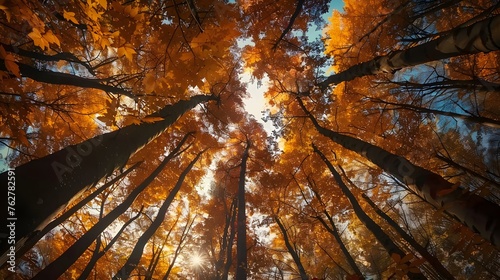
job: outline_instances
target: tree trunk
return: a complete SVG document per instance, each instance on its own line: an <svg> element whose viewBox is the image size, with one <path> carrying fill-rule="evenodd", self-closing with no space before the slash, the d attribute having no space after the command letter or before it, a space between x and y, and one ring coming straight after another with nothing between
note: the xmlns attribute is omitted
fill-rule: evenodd
<svg viewBox="0 0 500 280"><path fill-rule="evenodd" d="M385 249L393 259L394 254L398 255L401 260L405 255L406 255L404 251L397 246L387 234L383 231L381 227L372 220L364 211L361 207L359 203L354 195L345 184L342 179L339 173L335 169L331 163L317 147L313 145L314 151L318 154L328 167L338 185L344 194L348 199L355 213L358 218L373 234L379 242ZM411 279L427 279L420 273L414 273L409 271L405 274Z"/></svg>
<svg viewBox="0 0 500 280"><path fill-rule="evenodd" d="M142 257L144 248L148 242L151 237L152 237L163 222L167 213L169 207L175 198L181 187L187 175L204 151L202 151L195 157L183 171L180 175L177 182L159 209L156 217L148 228L144 232L139 238L131 254L123 266L121 267L113 278L115 280L123 279L125 280L129 278L131 272L136 268L140 261Z"/></svg>
<svg viewBox="0 0 500 280"><path fill-rule="evenodd" d="M363 279L363 275L357 264L347 248L344 243L331 216L327 210L320 195L317 191L313 186L312 182L308 179L311 187L310 187L313 192L315 196L322 206L324 210L322 212L328 218L329 226L326 222L321 216L317 216L316 218L333 237L334 237L349 265L356 275L357 275Z"/></svg>
<svg viewBox="0 0 500 280"><path fill-rule="evenodd" d="M63 222L96 197L105 190L118 181L123 178L129 173L139 166L143 162L141 161L136 163L104 185L66 211L61 215L52 221L40 231L28 239L23 245L16 253L17 256L22 256L29 250L46 234L57 226ZM3 255L1 263L4 263L7 259L6 253Z"/></svg>
<svg viewBox="0 0 500 280"><path fill-rule="evenodd" d="M362 194L362 196L381 218L382 218L407 242L429 263L440 276L446 279L454 279L453 275L448 271L436 257L432 255L421 245L412 237L405 231L390 217L379 208L366 194Z"/></svg>
<svg viewBox="0 0 500 280"><path fill-rule="evenodd" d="M112 174L116 170L124 166L132 155L158 136L186 112L201 103L216 99L216 97L207 95L196 95L187 100L182 100L172 105L168 105L151 116L160 117L164 119L153 123L134 124L115 131L99 135L76 145L72 145L54 153L19 166L15 168L16 190L16 212L12 216L17 218L16 229L16 244L21 247L25 239L33 234L36 230L40 230L74 199L90 187L97 184L101 179ZM7 171L0 175L0 181L7 185ZM2 241L0 249L3 254L7 249L7 243ZM7 211L1 211L0 219L7 221ZM1 231L0 235L8 233L5 226ZM7 200L3 200L3 208L7 209Z"/></svg>
<svg viewBox="0 0 500 280"><path fill-rule="evenodd" d="M242 160L240 168L240 172L238 188L237 203L238 204L237 209L237 257L236 280L247 280L247 266L248 268L247 259L246 236L246 211L245 188L246 172L247 162L249 155L250 141L249 143L247 139L247 144L242 156Z"/></svg>
<svg viewBox="0 0 500 280"><path fill-rule="evenodd" d="M35 280L56 279L64 273L87 249L97 237L100 234L114 221L130 207L137 197L161 172L169 161L173 158L178 155L180 149L183 144L191 134L189 132L181 141L164 159L156 169L139 185L135 188L123 202L101 219L90 229L82 236L70 247L54 261L48 265L31 279Z"/></svg>
<svg viewBox="0 0 500 280"><path fill-rule="evenodd" d="M299 256L295 250L290 242L286 229L282 223L277 215L274 215L274 219L283 235L283 239L285 243L285 245L292 258L297 266L300 276L301 280L307 280L309 279L305 270L305 269L302 264Z"/></svg>
<svg viewBox="0 0 500 280"><path fill-rule="evenodd" d="M98 251L93 254L91 259L80 276L79 276L78 280L83 280L88 279L90 274L92 270L95 266L100 258L105 255L105 254L113 245L118 239L126 228L129 225L141 215L143 209L141 208L139 212L134 216L125 222L120 229L112 239L106 246L105 248L99 251ZM96 245L96 249L97 251L97 247Z"/></svg>
<svg viewBox="0 0 500 280"><path fill-rule="evenodd" d="M378 57L366 62L355 65L339 73L330 76L324 81L318 84L319 87L324 89L330 85L352 80L358 77L377 74L383 72L391 73L396 71L405 67L413 66L429 62L467 54L471 54L494 51L500 49L500 16L494 16L478 22L470 26L454 29L449 34L426 43L404 50L392 52L384 56Z"/></svg>
<svg viewBox="0 0 500 280"><path fill-rule="evenodd" d="M226 260L223 271L222 275L221 280L227 280L228 278L230 269L233 261L233 257L232 250L236 233L235 224L237 212L235 208L237 208L237 206L231 207L233 209L232 212L231 219L230 223L231 223L229 238L228 243L226 247ZM237 202L236 200L235 203Z"/></svg>
<svg viewBox="0 0 500 280"><path fill-rule="evenodd" d="M464 121L475 123L494 128L500 128L500 121L485 117L470 115L465 115L453 112L439 110L427 108L422 107L409 104L396 103L382 100L380 99L371 99L372 101L384 104L396 106L392 108L383 108L383 110L399 110L397 109L407 110L420 113L432 114L446 116L460 119Z"/></svg>
<svg viewBox="0 0 500 280"><path fill-rule="evenodd" d="M181 236L174 253L174 255L172 259L169 264L167 271L162 279L164 280L168 280L171 272L175 264L176 260L180 254L181 250L185 247L183 245L189 233L194 222L196 217L195 217L191 220L189 220L189 216L186 224L181 234Z"/></svg>
<svg viewBox="0 0 500 280"><path fill-rule="evenodd" d="M477 232L486 240L498 247L500 246L500 216L496 213L500 213L500 206L461 187L457 184L453 184L447 181L439 175L423 168L413 164L404 158L391 153L379 147L355 138L332 131L321 126L308 110L305 107L300 98L297 98L300 106L311 120L319 133L327 137L347 149L355 152L369 160L383 170L407 185L417 194L423 199L438 208L443 208L443 210L451 215L475 232Z"/></svg>
<svg viewBox="0 0 500 280"><path fill-rule="evenodd" d="M25 78L29 78L36 81L49 84L68 85L85 88L92 88L97 89L116 94L121 94L126 96L132 99L138 99L133 93L128 90L121 88L109 85L104 84L98 79L93 79L85 78L78 76L66 73L57 72L46 70L39 70L26 64L18 62L16 63L19 67L21 76ZM0 58L0 70L7 71L4 60Z"/></svg>

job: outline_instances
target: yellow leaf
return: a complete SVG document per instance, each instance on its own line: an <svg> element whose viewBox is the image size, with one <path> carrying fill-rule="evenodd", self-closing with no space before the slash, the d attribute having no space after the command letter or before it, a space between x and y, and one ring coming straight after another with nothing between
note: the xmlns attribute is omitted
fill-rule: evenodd
<svg viewBox="0 0 500 280"><path fill-rule="evenodd" d="M60 42L59 40L51 30L48 30L43 36L49 43L53 43L59 46L60 46Z"/></svg>
<svg viewBox="0 0 500 280"><path fill-rule="evenodd" d="M54 34L51 30L47 31L46 33L42 35L40 31L36 28L33 28L32 33L31 31L28 35L33 41L36 46L38 46L43 49L43 50L48 49L50 44L53 43L59 46L60 46L60 42L59 40Z"/></svg>
<svg viewBox="0 0 500 280"><path fill-rule="evenodd" d="M16 76L16 77L20 78L21 76L19 67L15 61L15 59L13 55L9 53L10 54L7 54L4 60L5 65L6 69Z"/></svg>
<svg viewBox="0 0 500 280"><path fill-rule="evenodd" d="M69 12L65 10L64 9L63 15L64 19L65 19L74 23L74 24L78 24L78 22L75 17L75 13L73 12Z"/></svg>
<svg viewBox="0 0 500 280"><path fill-rule="evenodd" d="M107 9L107 1L105 0L98 0L98 3L105 9Z"/></svg>
<svg viewBox="0 0 500 280"><path fill-rule="evenodd" d="M133 49L132 45L127 43L128 44L126 44L118 49L118 55L120 56L124 56L130 61L132 61L133 57L133 54L136 54L135 50Z"/></svg>
<svg viewBox="0 0 500 280"><path fill-rule="evenodd" d="M44 50L49 48L49 42L45 39L37 28L33 28L32 33L31 31L28 35L33 41L35 46L37 46Z"/></svg>

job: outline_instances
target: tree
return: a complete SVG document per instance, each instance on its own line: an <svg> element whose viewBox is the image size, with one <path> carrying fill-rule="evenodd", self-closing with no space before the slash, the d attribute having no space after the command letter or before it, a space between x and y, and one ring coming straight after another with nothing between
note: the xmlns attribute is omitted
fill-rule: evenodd
<svg viewBox="0 0 500 280"><path fill-rule="evenodd" d="M131 125L116 131L97 136L79 144L69 146L62 150L42 158L30 162L16 168L16 173L19 178L16 183L16 191L19 196L19 204L27 206L16 213L17 218L27 221L18 227L16 237L17 241L27 238L34 232L42 228L66 205L80 193L98 182L104 177L111 175L113 171L126 165L128 160L136 151L159 135L169 126L177 120L182 114L203 102L217 99L213 96L199 95L193 97L189 100L182 100L173 105L167 106L150 116L151 120L138 125ZM7 173L3 172L0 176L2 180L6 181ZM3 244L3 253L6 249L7 244Z"/></svg>
<svg viewBox="0 0 500 280"><path fill-rule="evenodd" d="M138 186L131 193L124 202L114 209L104 217L69 248L53 262L46 267L33 278L36 279L57 278L82 254L104 229L120 215L125 212L138 196L156 177L173 157L177 156L182 146L192 134L187 134L180 142L164 159L160 165Z"/></svg>
<svg viewBox="0 0 500 280"><path fill-rule="evenodd" d="M236 263L237 267L236 272L236 279L246 280L247 276L247 248L246 241L247 243L246 224L246 209L245 188L246 174L247 162L249 155L249 151L251 144L247 138L246 146L242 156L242 160L240 166L240 173L238 185L237 206L237 254Z"/></svg>
<svg viewBox="0 0 500 280"><path fill-rule="evenodd" d="M412 279L426 279L426 277L422 275L420 271L417 267L420 261L417 259L410 262L413 258L411 254L408 256L402 249L398 247L388 235L383 231L381 227L377 224L364 212L356 198L343 181L339 173L335 169L331 163L317 147L313 145L314 152L318 154L325 163L344 194L348 199L352 206L356 215L361 221L373 234L397 264L397 269L401 269L400 266L405 269L396 273L400 276L405 274Z"/></svg>
<svg viewBox="0 0 500 280"><path fill-rule="evenodd" d="M16 216L3 212L2 219L15 217L15 238L8 228L0 232L0 246L4 254L0 279L80 278L202 279L223 280L232 278L287 279L341 279L414 277L495 279L500 268L498 217L500 170L498 119L500 114L498 45L499 3L485 0L380 0L236 1L214 0L160 1L148 0L126 1L93 0L81 1L0 1L0 173L10 167L14 170L0 176L8 189L8 205ZM197 138L184 137L194 130ZM325 156L318 156L311 143ZM254 107L265 112L261 117Z"/></svg>
<svg viewBox="0 0 500 280"><path fill-rule="evenodd" d="M478 231L486 240L490 241L493 245L498 246L498 240L500 240L500 222L496 216L492 216L491 213L495 213L499 206L485 199L459 187L459 185L453 184L447 181L440 176L423 168L414 165L402 158L388 152L376 146L352 137L338 133L323 127L319 123L305 107L300 98L297 98L298 103L313 123L318 132L344 147L364 156L385 171L393 175L399 180L409 186L414 192L431 204L439 208L444 206L444 211L451 214L473 231Z"/></svg>

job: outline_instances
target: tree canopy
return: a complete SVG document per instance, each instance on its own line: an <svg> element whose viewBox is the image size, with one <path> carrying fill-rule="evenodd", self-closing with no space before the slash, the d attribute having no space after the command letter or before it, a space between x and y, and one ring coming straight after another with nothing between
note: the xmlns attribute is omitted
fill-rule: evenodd
<svg viewBox="0 0 500 280"><path fill-rule="evenodd" d="M156 0L0 0L0 179L5 196L1 218L2 279L352 279L500 279L500 57L500 1L442 0L354 1ZM248 113L256 105L262 113ZM261 96L265 104L255 102Z"/></svg>

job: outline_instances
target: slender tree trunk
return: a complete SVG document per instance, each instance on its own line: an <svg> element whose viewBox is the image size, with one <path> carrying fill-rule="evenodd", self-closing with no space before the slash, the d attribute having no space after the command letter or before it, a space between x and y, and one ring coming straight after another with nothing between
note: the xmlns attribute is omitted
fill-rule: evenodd
<svg viewBox="0 0 500 280"><path fill-rule="evenodd" d="M324 81L317 85L324 89L330 85L352 80L356 78L368 75L372 75L383 72L391 73L396 71L405 67L413 66L429 62L453 57L461 55L500 50L500 16L494 16L478 22L470 26L459 28L452 30L449 34L426 43L404 50L392 52L384 56L378 57L366 62L355 65L339 73L333 75L329 77Z"/></svg>
<svg viewBox="0 0 500 280"><path fill-rule="evenodd" d="M156 217L151 224L139 238L131 254L123 266L121 267L113 278L115 280L123 279L125 280L129 278L131 272L136 268L140 261L142 257L144 248L148 242L150 238L154 235L163 222L167 213L169 207L175 198L181 187L187 175L191 170L194 165L203 153L203 151L197 154L197 155L181 173L177 182L159 209Z"/></svg>
<svg viewBox="0 0 500 280"><path fill-rule="evenodd" d="M349 265L356 275L357 275L363 279L363 275L356 263L355 260L345 245L330 214L326 209L325 205L320 195L317 191L313 186L313 182L308 178L309 184L310 182L310 187L314 194L316 198L320 203L324 209L322 212L328 218L329 226L326 222L321 216L317 216L316 218L330 234L334 237Z"/></svg>
<svg viewBox="0 0 500 280"><path fill-rule="evenodd" d="M354 195L345 184L342 179L339 173L335 169L331 163L317 147L313 145L314 151L318 154L328 167L332 174L335 180L345 196L347 197L355 213L358 218L373 234L382 246L383 246L392 258L395 253L402 259L406 255L404 251L397 246L387 234L383 231L381 227L372 220L364 211L361 207L359 203ZM410 279L427 279L420 273L414 273L408 270L407 274Z"/></svg>
<svg viewBox="0 0 500 280"><path fill-rule="evenodd" d="M461 80L447 79L440 81L431 82L425 83L420 83L405 81L402 82L396 81L380 82L383 83L388 83L397 85L402 87L410 91L434 91L450 89L461 89L473 91L474 90L493 92L500 91L500 84L488 81L475 77L473 79L465 80Z"/></svg>
<svg viewBox="0 0 500 280"><path fill-rule="evenodd" d="M345 257L347 262L356 275L362 278L363 280L363 275L361 271L357 265L354 259L345 245L332 218L325 209L323 214L327 215L327 216L329 223L328 225L325 220L319 216L315 218L320 221L320 222L324 227L335 239Z"/></svg>
<svg viewBox="0 0 500 280"><path fill-rule="evenodd" d="M274 215L274 219L278 226L283 236L283 239L285 243L285 245L287 249L295 263L298 269L300 276L301 280L307 280L309 279L302 263L299 256L293 247L289 239L287 231L280 219L277 215Z"/></svg>
<svg viewBox="0 0 500 280"><path fill-rule="evenodd" d="M390 217L379 208L366 194L362 194L362 196L380 217L382 218L409 244L429 263L440 276L446 279L454 279L453 275L448 271L436 257L432 255L421 245L412 237L405 231Z"/></svg>
<svg viewBox="0 0 500 280"><path fill-rule="evenodd" d="M137 98L133 93L128 90L121 88L109 85L104 84L98 79L93 79L85 78L78 76L66 73L57 72L46 70L39 70L26 64L18 62L16 63L19 67L21 76L25 78L29 78L39 82L50 84L64 85L68 85L85 88L92 88L97 89L116 94L121 94L133 99ZM0 70L7 71L6 67L3 59L0 59Z"/></svg>
<svg viewBox="0 0 500 280"><path fill-rule="evenodd" d="M177 246L175 250L174 255L165 274L163 278L163 280L168 280L171 272L175 264L177 258L180 254L181 251L184 247L184 243L187 238L193 224L195 220L195 217L190 221L188 217L188 220L182 232L181 237Z"/></svg>
<svg viewBox="0 0 500 280"><path fill-rule="evenodd" d="M500 121L485 117L469 115L465 115L453 112L439 110L427 108L422 107L409 104L396 103L382 100L378 99L371 99L375 102L396 106L392 108L384 108L384 110L397 110L401 109L403 110L407 110L420 113L427 113L461 119L461 120L469 122L476 123L494 128L500 128Z"/></svg>
<svg viewBox="0 0 500 280"><path fill-rule="evenodd" d="M13 216L17 218L16 229L16 244L21 247L26 238L32 235L36 230L40 230L74 199L90 187L96 184L103 178L110 175L116 170L124 166L132 155L158 136L186 112L201 103L217 99L213 96L203 95L192 96L189 100L182 100L172 105L167 106L151 116L164 118L163 120L151 123L134 124L115 131L97 136L76 145L72 145L54 153L19 166L15 168L16 178L16 211ZM0 175L0 182L7 184L7 171ZM1 242L0 252L4 253L7 249L7 242ZM0 217L3 221L7 221L7 211L1 211ZM8 233L5 226L0 232L0 236ZM7 210L7 199L0 204Z"/></svg>
<svg viewBox="0 0 500 280"><path fill-rule="evenodd" d="M56 279L64 273L87 249L97 237L100 234L115 220L130 207L137 197L161 172L169 161L173 158L178 155L180 148L191 134L189 132L181 141L164 159L156 169L139 185L135 188L123 202L101 219L60 256L32 278L34 280Z"/></svg>
<svg viewBox="0 0 500 280"><path fill-rule="evenodd" d="M239 185L238 183L237 210L237 257L236 280L247 280L247 266L248 268L247 259L246 236L246 211L245 188L246 172L247 162L249 155L250 141L249 143L247 139L247 144L242 156L242 160L240 168Z"/></svg>
<svg viewBox="0 0 500 280"><path fill-rule="evenodd" d="M450 166L463 171L469 174L496 186L496 187L500 188L500 182L498 182L479 173L467 167L461 165L450 158L449 158L438 153L435 157L445 162Z"/></svg>
<svg viewBox="0 0 500 280"><path fill-rule="evenodd" d="M113 245L118 239L126 228L129 225L141 215L143 209L141 208L139 212L134 216L125 222L120 229L112 239L106 246L106 247L96 253L94 251L94 253L91 259L80 276L79 276L78 280L83 280L88 279L89 276L92 270L95 266L100 258L105 255L105 254Z"/></svg>
<svg viewBox="0 0 500 280"><path fill-rule="evenodd" d="M236 208L237 210L237 206L235 205L236 206L232 207L233 210L231 218L231 223L229 239L226 249L226 261L224 267L223 273L221 279L223 280L227 280L228 278L229 272L232 264L233 258L232 250L236 233L235 225L237 213ZM236 199L235 204L237 201Z"/></svg>
<svg viewBox="0 0 500 280"><path fill-rule="evenodd" d="M318 132L347 149L356 152L399 180L409 186L411 190L417 194L423 199L438 208L443 208L443 210L451 215L475 232L477 232L486 240L498 247L500 246L500 206L459 186L458 184L453 184L447 181L439 175L423 168L413 164L404 158L391 153L379 147L355 138L332 131L319 125L319 123L305 107L300 98L297 98L300 106L313 123Z"/></svg>

